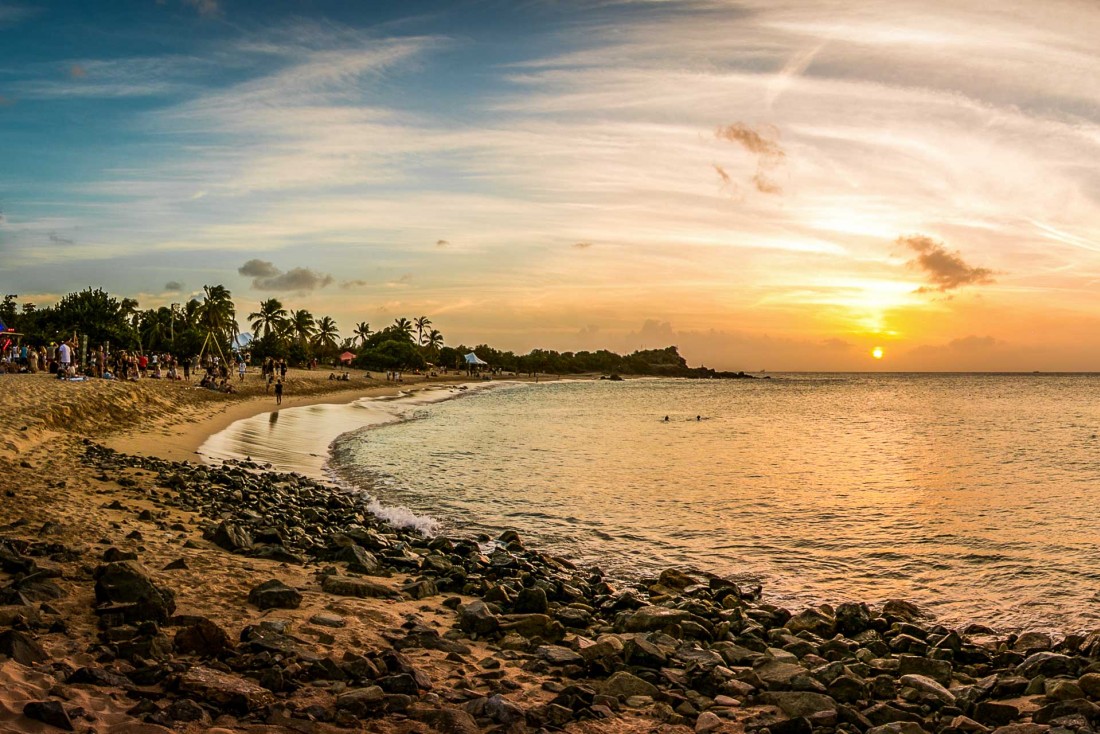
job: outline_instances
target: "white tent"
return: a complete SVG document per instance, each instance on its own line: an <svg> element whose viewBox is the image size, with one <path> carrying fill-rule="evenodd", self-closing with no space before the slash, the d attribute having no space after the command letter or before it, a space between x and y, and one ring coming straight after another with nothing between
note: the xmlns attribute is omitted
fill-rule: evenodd
<svg viewBox="0 0 1100 734"><path fill-rule="evenodd" d="M488 366L488 363L480 359L473 351L464 356L465 361L468 366Z"/></svg>

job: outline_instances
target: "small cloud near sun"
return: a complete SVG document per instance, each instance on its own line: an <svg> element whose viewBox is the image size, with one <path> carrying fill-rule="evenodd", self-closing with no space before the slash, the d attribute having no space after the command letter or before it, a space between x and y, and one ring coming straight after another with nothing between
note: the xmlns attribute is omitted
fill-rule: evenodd
<svg viewBox="0 0 1100 734"><path fill-rule="evenodd" d="M912 235L897 238L896 242L909 248L918 255L908 262L909 267L922 270L931 285L919 288L916 292L920 293L937 292L943 293L969 285L981 285L993 283L993 271L987 268L971 266L964 261L960 252L948 250L944 244L924 235Z"/></svg>
<svg viewBox="0 0 1100 734"><path fill-rule="evenodd" d="M582 249L582 250L591 248L594 245L590 242L584 241L573 243L572 247L576 249Z"/></svg>

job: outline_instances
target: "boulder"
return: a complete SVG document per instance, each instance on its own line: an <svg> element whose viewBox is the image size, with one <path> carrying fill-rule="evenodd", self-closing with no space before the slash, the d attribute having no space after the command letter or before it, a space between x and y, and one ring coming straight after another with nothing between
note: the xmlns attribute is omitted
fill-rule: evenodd
<svg viewBox="0 0 1100 734"><path fill-rule="evenodd" d="M1017 666L1016 672L1024 677L1031 678L1040 675L1048 677L1071 674L1076 670L1077 664L1072 658L1058 653L1042 651L1033 653Z"/></svg>
<svg viewBox="0 0 1100 734"><path fill-rule="evenodd" d="M768 691L760 695L760 701L768 705L776 706L790 717L808 717L820 712L837 712L837 703L829 696L817 693L802 691Z"/></svg>
<svg viewBox="0 0 1100 734"><path fill-rule="evenodd" d="M903 686L907 686L916 690L924 694L931 695L945 705L955 705L956 699L953 694L933 679L922 675L914 674L906 674L901 677L900 682Z"/></svg>
<svg viewBox="0 0 1100 734"><path fill-rule="evenodd" d="M282 609L298 609L302 601L301 593L277 579L272 579L254 587L249 593L247 601L262 610L277 608Z"/></svg>
<svg viewBox="0 0 1100 734"><path fill-rule="evenodd" d="M682 590L697 583L695 579L683 572L673 568L663 570L658 579L659 585L678 590Z"/></svg>
<svg viewBox="0 0 1100 734"><path fill-rule="evenodd" d="M685 610L672 609L658 606L645 606L633 612L623 613L616 621L616 626L627 632L644 632L659 631L688 620L694 616Z"/></svg>
<svg viewBox="0 0 1100 734"><path fill-rule="evenodd" d="M712 712L707 711L700 714L696 720L694 730L696 734L708 734L723 726L723 721L718 715Z"/></svg>
<svg viewBox="0 0 1100 734"><path fill-rule="evenodd" d="M48 655L38 642L23 632L16 630L6 630L0 633L0 654L8 657L18 663L28 666L48 660Z"/></svg>
<svg viewBox="0 0 1100 734"><path fill-rule="evenodd" d="M117 612L128 622L155 621L161 623L166 622L175 610L175 596L172 590L160 587L153 581L140 563L132 560L109 563L98 567L93 574L96 580L94 588L96 603L121 605Z"/></svg>
<svg viewBox="0 0 1100 734"><path fill-rule="evenodd" d="M337 696L335 705L337 709L347 711L357 717L365 717L383 711L385 699L385 694L380 686L371 686L367 687L349 690Z"/></svg>
<svg viewBox="0 0 1100 734"><path fill-rule="evenodd" d="M483 635L492 634L500 630L500 621L491 611L485 602L477 600L465 606L460 610L458 623L461 630L468 633Z"/></svg>
<svg viewBox="0 0 1100 734"><path fill-rule="evenodd" d="M252 549L253 539L246 529L235 523L228 521L223 521L214 531L208 534L207 538L220 547L232 553L242 553Z"/></svg>
<svg viewBox="0 0 1100 734"><path fill-rule="evenodd" d="M953 673L951 662L915 655L900 655L898 673L903 676L911 674L930 678L945 687L950 685Z"/></svg>
<svg viewBox="0 0 1100 734"><path fill-rule="evenodd" d="M546 593L542 588L536 586L522 589L517 593L513 607L514 613L546 614L549 609L549 605Z"/></svg>
<svg viewBox="0 0 1100 734"><path fill-rule="evenodd" d="M657 698L660 690L654 685L626 671L617 671L599 687L605 695L623 698L639 695Z"/></svg>
<svg viewBox="0 0 1100 734"><path fill-rule="evenodd" d="M794 634L805 631L827 639L835 635L837 623L836 619L817 609L811 608L797 614L787 621L785 628Z"/></svg>
<svg viewBox="0 0 1100 734"><path fill-rule="evenodd" d="M200 618L193 623L177 631L173 644L176 651L183 654L193 654L203 657L216 657L233 648L233 643L227 632L215 623L206 618Z"/></svg>
<svg viewBox="0 0 1100 734"><path fill-rule="evenodd" d="M250 680L200 666L195 666L180 675L178 685L179 691L205 701L217 708L238 715L242 715L274 703L275 699L272 693Z"/></svg>
<svg viewBox="0 0 1100 734"><path fill-rule="evenodd" d="M60 702L51 700L44 701L32 701L25 704L23 708L23 714L27 717L65 731L74 731L72 721Z"/></svg>

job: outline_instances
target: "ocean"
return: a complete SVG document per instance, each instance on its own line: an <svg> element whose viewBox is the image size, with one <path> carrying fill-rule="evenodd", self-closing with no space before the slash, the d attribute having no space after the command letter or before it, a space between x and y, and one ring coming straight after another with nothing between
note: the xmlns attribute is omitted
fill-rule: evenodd
<svg viewBox="0 0 1100 734"><path fill-rule="evenodd" d="M397 398L289 409L240 422L212 439L201 451L211 459L247 456L329 479L371 493L381 514L432 531L495 534L512 527L530 544L625 578L645 577L672 565L761 580L768 600L794 608L819 602L914 600L948 624L979 622L1003 629L1073 629L1095 627L1100 615L1100 534L1095 513L1100 500L1100 375L886 374L779 374L768 380L704 381L661 379L480 384L463 391L445 388Z"/></svg>

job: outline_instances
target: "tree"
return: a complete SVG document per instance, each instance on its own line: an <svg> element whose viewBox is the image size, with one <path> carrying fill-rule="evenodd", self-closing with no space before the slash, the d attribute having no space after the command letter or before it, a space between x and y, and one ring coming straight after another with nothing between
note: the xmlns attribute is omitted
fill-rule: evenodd
<svg viewBox="0 0 1100 734"><path fill-rule="evenodd" d="M363 346L365 346L372 332L371 331L369 323L365 322L360 322L356 324L354 332L354 337L358 338Z"/></svg>
<svg viewBox="0 0 1100 734"><path fill-rule="evenodd" d="M335 351L338 341L339 335L337 327L332 317L324 316L317 323L317 331L315 337L316 344L319 350L322 354L329 355Z"/></svg>
<svg viewBox="0 0 1100 734"><path fill-rule="evenodd" d="M232 300L230 291L220 284L213 286L204 286L204 298L198 313L199 325L207 330L214 338L218 340L223 350L227 351L239 332L234 304Z"/></svg>
<svg viewBox="0 0 1100 734"><path fill-rule="evenodd" d="M316 325L314 317L308 310L302 309L291 312L290 319L287 326L288 334L296 338L300 344L306 344L311 340L316 332Z"/></svg>
<svg viewBox="0 0 1100 734"><path fill-rule="evenodd" d="M429 349L433 351L437 350L443 346L444 342L442 334L438 330L432 329L428 335L426 345Z"/></svg>
<svg viewBox="0 0 1100 734"><path fill-rule="evenodd" d="M423 338L425 329L433 323L425 316L416 317L414 324L417 332L417 338L416 345L424 345L424 338Z"/></svg>
<svg viewBox="0 0 1100 734"><path fill-rule="evenodd" d="M255 338L261 338L273 333L280 334L285 330L288 314L279 300L272 298L261 302L259 310L248 315Z"/></svg>
<svg viewBox="0 0 1100 734"><path fill-rule="evenodd" d="M400 331L411 337L413 329L413 324L405 317L396 318L392 328L395 328Z"/></svg>

